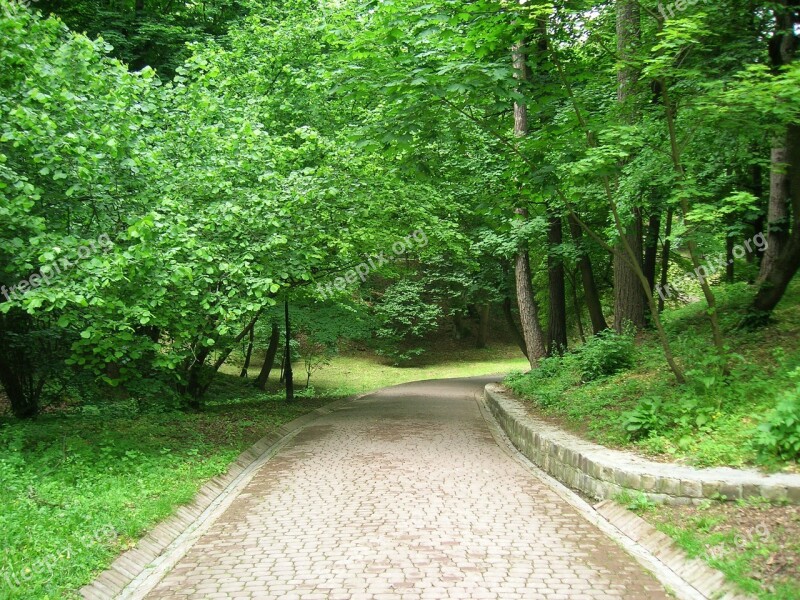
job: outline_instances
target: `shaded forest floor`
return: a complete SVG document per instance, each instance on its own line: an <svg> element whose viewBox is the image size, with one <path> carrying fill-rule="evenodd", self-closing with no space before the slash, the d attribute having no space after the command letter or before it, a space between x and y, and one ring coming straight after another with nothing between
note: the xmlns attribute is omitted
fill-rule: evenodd
<svg viewBox="0 0 800 600"><path fill-rule="evenodd" d="M655 506L634 499L628 506L660 530L674 539L690 557L703 559L711 566L723 572L729 580L746 592L763 600L794 600L800 597L800 507L775 504L755 499L730 503L706 502L698 506Z"/></svg>
<svg viewBox="0 0 800 600"><path fill-rule="evenodd" d="M356 345L352 345L340 354L333 357L330 363L312 374L310 385L316 393L331 396L345 396L377 389L387 386L428 379L460 377L476 375L502 374L528 367L528 361L516 346L504 343L494 343L484 349L466 348L461 344L448 340L439 340L429 353L405 366L393 366L390 361ZM300 389L304 388L306 377L301 360L294 365L296 385ZM223 373L238 374L242 368L235 359L222 367ZM253 380L259 373L261 359L249 369L248 377ZM278 365L267 389L278 390Z"/></svg>

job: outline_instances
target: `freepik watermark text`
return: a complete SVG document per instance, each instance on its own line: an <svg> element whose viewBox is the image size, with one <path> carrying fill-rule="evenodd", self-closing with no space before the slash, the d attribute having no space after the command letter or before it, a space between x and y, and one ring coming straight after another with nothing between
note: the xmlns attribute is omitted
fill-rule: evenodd
<svg viewBox="0 0 800 600"><path fill-rule="evenodd" d="M73 545L67 544L55 552L50 553L27 565L15 566L7 561L0 581L4 580L9 589L20 588L33 579L38 576L52 577L55 568L62 560L70 560L73 554L95 545L107 545L113 543L119 535L113 525L107 524L95 531L82 537Z"/></svg>
<svg viewBox="0 0 800 600"><path fill-rule="evenodd" d="M699 3L707 4L711 4L711 0L677 0L674 2L668 3L665 5L660 2L658 4L658 10L664 20L675 17L675 13L684 11L686 9Z"/></svg>
<svg viewBox="0 0 800 600"><path fill-rule="evenodd" d="M403 239L394 243L391 248L392 255L388 252L382 252L369 258L364 262L349 270L343 275L324 285L320 283L317 286L317 291L323 300L336 294L336 290L342 291L349 285L356 283L359 279L364 282L370 272L391 261L395 260L416 247L421 248L428 244L428 238L424 231L420 229L414 231Z"/></svg>
<svg viewBox="0 0 800 600"><path fill-rule="evenodd" d="M699 266L695 269L686 273L676 282L656 286L655 290L664 301L675 293L680 293L682 287L694 280L702 284L719 270L724 269L736 259L744 258L749 253L757 251L763 253L768 247L767 237L763 232L759 232L752 238L744 241L742 245L734 245L732 251L732 258L728 259L725 255L719 255L715 258L707 260L705 264Z"/></svg>
<svg viewBox="0 0 800 600"><path fill-rule="evenodd" d="M47 286L63 274L74 268L79 261L86 260L99 251L105 251L112 247L113 243L107 234L102 234L97 239L77 248L75 255L71 261L68 257L61 257L49 264L42 266L38 273L33 273L26 279L22 280L10 288L4 285L0 287L0 294L5 297L5 301L18 300L28 292L39 287Z"/></svg>
<svg viewBox="0 0 800 600"><path fill-rule="evenodd" d="M763 522L752 528L748 528L738 532L733 538L733 542L739 552L744 551L748 546L752 547L759 544L765 544L769 540L770 534L770 528ZM712 559L719 560L724 559L731 550L726 550L723 545L712 546L706 545L706 556Z"/></svg>

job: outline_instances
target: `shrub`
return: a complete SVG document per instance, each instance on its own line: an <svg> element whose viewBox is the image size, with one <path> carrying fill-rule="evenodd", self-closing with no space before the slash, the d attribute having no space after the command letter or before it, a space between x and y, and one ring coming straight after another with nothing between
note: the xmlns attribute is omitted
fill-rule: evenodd
<svg viewBox="0 0 800 600"><path fill-rule="evenodd" d="M381 325L375 335L385 345L378 352L391 358L398 362L406 362L423 354L425 350L421 342L424 337L435 330L443 313L438 305L430 301L422 282L402 280L388 287L380 303L375 310L376 317Z"/></svg>
<svg viewBox="0 0 800 600"><path fill-rule="evenodd" d="M646 437L651 434L663 431L667 424L667 419L662 410L662 402L661 398L646 397L641 399L638 405L633 410L623 413L621 417L623 426L629 438L634 439L638 439Z"/></svg>
<svg viewBox="0 0 800 600"><path fill-rule="evenodd" d="M762 459L768 462L777 459L782 461L797 460L800 456L800 381L795 388L786 392L780 396L776 406L759 426L754 443ZM795 369L792 375L795 380L800 380L800 369Z"/></svg>
<svg viewBox="0 0 800 600"><path fill-rule="evenodd" d="M553 356L540 359L537 368L531 371L531 376L536 379L542 380L556 377L561 374L564 370L569 368L569 361L562 356Z"/></svg>
<svg viewBox="0 0 800 600"><path fill-rule="evenodd" d="M534 402L538 407L547 408L556 405L561 402L567 390L578 384L578 376L575 355L567 354L562 356L547 357L540 359L536 367L526 374L513 374L505 379L504 383L517 393L525 398Z"/></svg>
<svg viewBox="0 0 800 600"><path fill-rule="evenodd" d="M630 368L633 364L635 348L632 335L624 334L618 334L610 330L607 330L599 333L578 349L577 353L582 380L586 382L591 381L612 375L622 370Z"/></svg>

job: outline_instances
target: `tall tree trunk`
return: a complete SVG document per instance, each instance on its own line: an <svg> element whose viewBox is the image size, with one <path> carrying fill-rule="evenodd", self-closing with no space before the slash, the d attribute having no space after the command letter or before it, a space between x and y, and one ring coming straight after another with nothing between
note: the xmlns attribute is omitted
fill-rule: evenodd
<svg viewBox="0 0 800 600"><path fill-rule="evenodd" d="M800 266L800 123L796 122L788 124L785 136L780 137L773 146L771 153L770 193L767 219L768 223L768 247L763 255L759 280L760 287L755 297L746 323L751 326L764 324L783 296L788 285ZM775 35L770 39L769 46L771 60L774 73L795 60L799 39L795 33L795 25L800 9L796 0L782 0L773 8L775 19ZM792 221L790 230L789 217L790 213Z"/></svg>
<svg viewBox="0 0 800 600"><path fill-rule="evenodd" d="M771 165L769 198L767 216L767 236L768 246L764 252L758 281L762 282L767 278L788 242L790 235L790 204L793 193L792 186L792 169L790 151L790 146L793 142L792 134L797 135L796 125L793 132L791 127L773 140L770 159ZM793 31L796 7L792 7L792 0L783 0L774 8L775 32L769 42L769 51L773 73L777 74L781 68L791 63L794 59L797 46L797 39Z"/></svg>
<svg viewBox="0 0 800 600"><path fill-rule="evenodd" d="M790 237L789 204L791 195L790 184L790 176L786 168L788 161L788 153L787 149L789 141L785 135L775 141L771 153L770 190L767 215L767 237L768 245L763 254L758 281L760 282L766 279L788 242Z"/></svg>
<svg viewBox="0 0 800 600"><path fill-rule="evenodd" d="M513 316L512 309L512 302L511 298L507 296L503 301L502 306L504 317L515 341L523 354L527 357L527 350L524 339L518 328Z"/></svg>
<svg viewBox="0 0 800 600"><path fill-rule="evenodd" d="M589 314L592 325L593 334L596 334L608 328L603 312L602 307L593 272L591 261L583 245L582 232L581 227L571 213L568 218L571 235L577 248L578 256L578 266L580 270L584 293L585 301Z"/></svg>
<svg viewBox="0 0 800 600"><path fill-rule="evenodd" d="M586 343L586 339L581 314L581 305L579 301L577 290L577 278L574 273L568 274L571 292L571 296L573 303L573 309L575 313L576 321L580 339L582 343Z"/></svg>
<svg viewBox="0 0 800 600"><path fill-rule="evenodd" d="M661 265L661 272L660 276L659 289L665 289L667 284L668 278L669 258L671 250L671 232L673 216L673 210L671 207L667 210L664 242L662 246ZM659 313L663 311L665 298L663 294L659 294L658 307Z"/></svg>
<svg viewBox="0 0 800 600"><path fill-rule="evenodd" d="M765 324L769 319L772 312L782 298L790 282L800 267L800 125L794 124L789 127L787 161L787 169L790 181L792 222L791 233L780 254L774 258L771 268L761 279L759 288L750 310L750 314L744 324L751 326L759 326Z"/></svg>
<svg viewBox="0 0 800 600"><path fill-rule="evenodd" d="M249 335L248 344L245 356L245 358L240 377L244 378L248 377L248 371L250 366L252 354L254 343L254 336L255 328L254 326L250 328Z"/></svg>
<svg viewBox="0 0 800 600"><path fill-rule="evenodd" d="M563 353L567 348L566 301L564 267L562 257L553 251L563 243L562 221L560 215L550 213L548 221L548 276L549 304L547 338L547 354L551 356Z"/></svg>
<svg viewBox="0 0 800 600"><path fill-rule="evenodd" d="M617 246L617 251L614 255L613 267L614 275L614 329L621 333L629 322L639 330L645 326L644 307L644 300L641 287L634 269L626 258L624 242L620 241ZM626 226L625 238L628 245L632 250L639 265L641 268L641 253L642 249L639 218L634 215L634 223Z"/></svg>
<svg viewBox="0 0 800 600"><path fill-rule="evenodd" d="M628 218L623 219L625 241L620 238L614 256L614 329L620 333L628 323L632 323L638 330L645 326L645 302L635 269L625 258L625 245L629 246L633 251L640 268L642 263L642 229L641 212L634 209ZM639 73L637 68L632 62L640 37L640 12L638 0L617 0L616 11L617 55L620 65L617 74L617 99L622 111L624 122L634 123L638 117L634 105L634 93L638 80Z"/></svg>
<svg viewBox="0 0 800 600"><path fill-rule="evenodd" d="M745 322L750 326L759 326L768 322L770 315L782 298L789 284L800 266L800 230L797 230L792 236L785 246L783 252L776 259L772 268L766 278L762 281L751 307L751 314ZM800 228L800 223L795 225Z"/></svg>
<svg viewBox="0 0 800 600"><path fill-rule="evenodd" d="M264 390L266 386L270 373L273 368L279 345L280 335L280 328L277 322L272 322L271 329L271 333L265 357L264 362L254 385L259 389Z"/></svg>
<svg viewBox="0 0 800 600"><path fill-rule="evenodd" d="M517 250L515 272L517 298L523 335L527 351L527 356L532 368L536 366L538 360L545 355L545 339L539 319L538 309L532 284L532 276L528 248L524 241L521 241ZM525 44L521 42L513 47L512 52L513 65L515 70L515 77L521 82L526 82L529 78L529 69L527 63L527 50ZM527 108L524 103L514 102L514 134L518 137L524 137L528 131ZM524 218L528 218L527 208L517 208L514 212Z"/></svg>
<svg viewBox="0 0 800 600"><path fill-rule="evenodd" d="M479 325L476 340L476 347L480 349L485 348L488 342L488 336L490 320L490 303L485 303L478 306L478 319Z"/></svg>
<svg viewBox="0 0 800 600"><path fill-rule="evenodd" d="M518 303L521 324L527 352L527 356L532 368L536 366L539 359L545 356L545 337L540 322L538 312L538 305L536 301L532 284L532 275L530 267L528 252L526 248L520 248L517 254L515 271Z"/></svg>
<svg viewBox="0 0 800 600"><path fill-rule="evenodd" d="M649 283L651 291L655 289L655 280L657 261L657 256L660 228L660 217L657 213L650 216L645 241L644 259L643 268L646 277Z"/></svg>

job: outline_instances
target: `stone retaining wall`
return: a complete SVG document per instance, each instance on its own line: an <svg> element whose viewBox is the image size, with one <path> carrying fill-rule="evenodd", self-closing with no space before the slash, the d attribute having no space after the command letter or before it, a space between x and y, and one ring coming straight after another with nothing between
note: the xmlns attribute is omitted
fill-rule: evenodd
<svg viewBox="0 0 800 600"><path fill-rule="evenodd" d="M589 442L530 415L522 403L497 384L488 384L485 389L485 400L490 410L515 447L530 460L549 474L570 487L597 499L612 498L625 491L637 494L642 492L655 503L682 504L699 503L703 498L718 499L722 496L729 500L754 496L800 504L800 474L764 474L754 470L742 470L724 467L701 469L680 465L650 461L628 452L614 450Z"/></svg>

